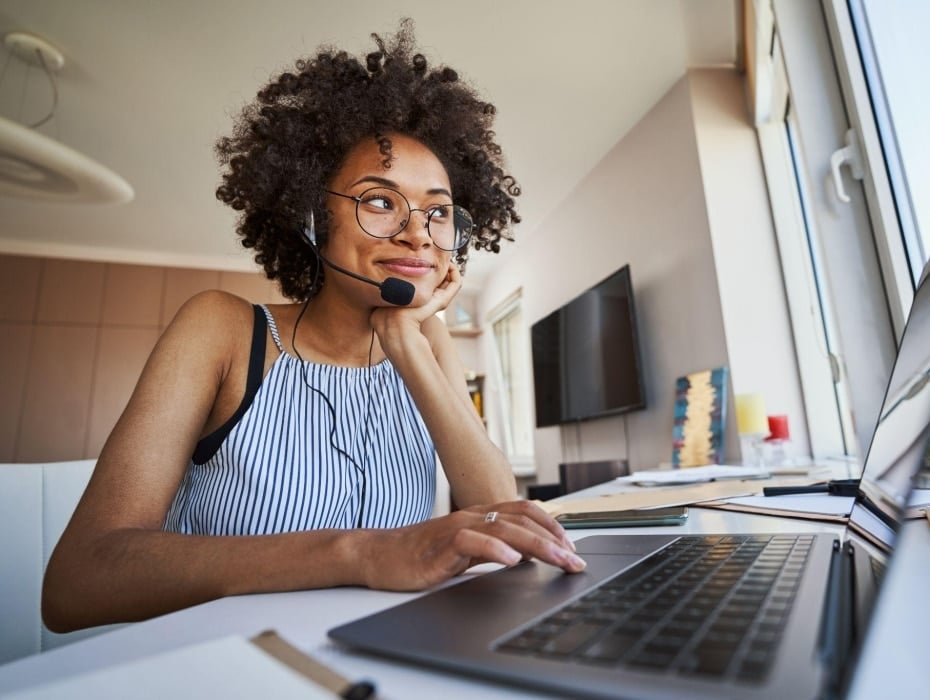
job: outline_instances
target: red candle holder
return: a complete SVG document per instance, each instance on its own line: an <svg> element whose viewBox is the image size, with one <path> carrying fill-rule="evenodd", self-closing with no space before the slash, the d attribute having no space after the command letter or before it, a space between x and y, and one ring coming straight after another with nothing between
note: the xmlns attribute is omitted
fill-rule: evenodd
<svg viewBox="0 0 930 700"><path fill-rule="evenodd" d="M787 463L787 455L785 450L785 446L790 437L787 415L768 415L769 436L765 438L768 448L768 454L767 463L773 466L779 466Z"/></svg>
<svg viewBox="0 0 930 700"><path fill-rule="evenodd" d="M787 440L790 438L787 415L768 415L769 436L765 439L768 441L781 440Z"/></svg>

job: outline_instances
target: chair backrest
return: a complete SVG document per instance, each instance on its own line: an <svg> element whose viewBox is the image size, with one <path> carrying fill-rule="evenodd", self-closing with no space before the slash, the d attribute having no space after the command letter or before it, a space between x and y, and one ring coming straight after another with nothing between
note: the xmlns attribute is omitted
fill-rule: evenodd
<svg viewBox="0 0 930 700"><path fill-rule="evenodd" d="M97 634L114 626L106 626L64 634L52 633L41 621L41 591L43 575L50 556L70 518L86 486L94 467L95 459L41 464L0 464L0 554L3 564L3 574L0 581L0 664Z"/></svg>
<svg viewBox="0 0 930 700"><path fill-rule="evenodd" d="M559 463L559 480L562 494L567 494L629 474L629 466L626 459L610 460L584 462Z"/></svg>

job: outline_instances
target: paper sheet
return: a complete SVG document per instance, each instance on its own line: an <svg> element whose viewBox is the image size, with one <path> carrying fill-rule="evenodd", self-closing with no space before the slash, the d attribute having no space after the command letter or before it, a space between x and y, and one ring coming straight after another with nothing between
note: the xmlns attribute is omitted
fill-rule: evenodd
<svg viewBox="0 0 930 700"><path fill-rule="evenodd" d="M274 698L278 700L334 700L337 696L303 677L260 649L244 637L228 636L87 673L13 693L5 700L70 700L74 698L93 698L97 700L162 700L173 698L222 698L226 700L254 700L258 698Z"/></svg>
<svg viewBox="0 0 930 700"><path fill-rule="evenodd" d="M740 497L728 499L724 501L702 503L702 507L713 508L780 517L785 517L834 522L845 522L854 505L855 497L842 497L819 493L813 494L796 494L768 497L764 496Z"/></svg>
<svg viewBox="0 0 930 700"><path fill-rule="evenodd" d="M921 508L930 506L930 489L914 489L910 495L907 504L908 508Z"/></svg>
<svg viewBox="0 0 930 700"><path fill-rule="evenodd" d="M761 492L763 486L772 484L772 480L748 481L737 481L730 480L710 482L688 486L675 486L663 488L652 488L592 497L543 502L538 504L552 516L565 513L594 512L608 510L619 510L681 505L690 505L704 501L714 501L731 497L753 495Z"/></svg>
<svg viewBox="0 0 930 700"><path fill-rule="evenodd" d="M855 497L844 497L825 494L794 494L772 497L758 496L735 498L728 500L729 505L754 507L754 508L796 512L798 513L847 516L851 512Z"/></svg>
<svg viewBox="0 0 930 700"><path fill-rule="evenodd" d="M766 468L759 468L740 466L717 465L667 470L638 471L616 480L622 483L631 483L639 485L665 485L698 483L732 479L740 480L745 479L766 478L770 476L770 470Z"/></svg>

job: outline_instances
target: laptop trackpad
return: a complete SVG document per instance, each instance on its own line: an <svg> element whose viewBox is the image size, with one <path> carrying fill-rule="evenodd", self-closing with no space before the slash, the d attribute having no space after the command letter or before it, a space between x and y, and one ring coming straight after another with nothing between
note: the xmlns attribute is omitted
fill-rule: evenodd
<svg viewBox="0 0 930 700"><path fill-rule="evenodd" d="M598 535L586 537L575 541L578 554L583 556L587 554L650 554L675 540L677 536L661 535L649 535L616 534L612 535Z"/></svg>

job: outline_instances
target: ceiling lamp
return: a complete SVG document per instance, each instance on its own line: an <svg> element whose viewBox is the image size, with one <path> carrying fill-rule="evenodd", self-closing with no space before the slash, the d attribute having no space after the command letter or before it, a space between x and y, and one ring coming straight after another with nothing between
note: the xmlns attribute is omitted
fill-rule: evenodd
<svg viewBox="0 0 930 700"><path fill-rule="evenodd" d="M34 130L52 118L57 107L58 95L54 74L64 66L64 57L56 48L37 36L22 32L14 32L4 36L4 44L11 55L31 65L40 66L49 78L53 92L53 106L42 120L30 125L22 125L0 116L0 196L4 196L73 203L123 203L133 200L134 190L123 178L94 160Z"/></svg>

